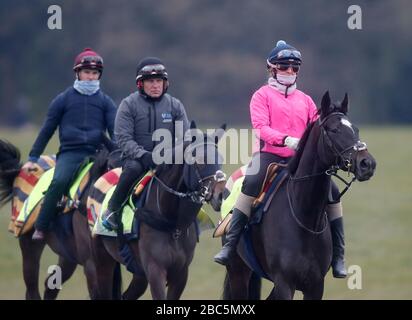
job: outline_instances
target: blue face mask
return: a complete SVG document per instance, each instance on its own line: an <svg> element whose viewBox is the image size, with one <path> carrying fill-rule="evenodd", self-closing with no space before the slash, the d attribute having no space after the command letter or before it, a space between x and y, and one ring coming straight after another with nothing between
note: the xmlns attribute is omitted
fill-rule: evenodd
<svg viewBox="0 0 412 320"><path fill-rule="evenodd" d="M99 90L100 82L99 80L85 81L81 81L76 79L73 86L75 90L84 95L92 95L98 91Z"/></svg>

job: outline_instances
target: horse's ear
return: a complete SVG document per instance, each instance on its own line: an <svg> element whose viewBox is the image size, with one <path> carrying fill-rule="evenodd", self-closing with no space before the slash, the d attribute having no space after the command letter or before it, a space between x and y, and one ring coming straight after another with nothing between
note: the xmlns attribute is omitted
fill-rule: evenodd
<svg viewBox="0 0 412 320"><path fill-rule="evenodd" d="M190 129L194 129L197 128L196 125L195 121L193 119L190 124Z"/></svg>
<svg viewBox="0 0 412 320"><path fill-rule="evenodd" d="M330 111L331 100L330 98L329 91L325 91L327 92L323 95L321 103L321 114L323 117L327 115Z"/></svg>
<svg viewBox="0 0 412 320"><path fill-rule="evenodd" d="M226 128L227 127L226 124L224 124L218 129L216 129L213 135L215 140L215 144L218 144L219 141L223 136L225 134Z"/></svg>
<svg viewBox="0 0 412 320"><path fill-rule="evenodd" d="M348 94L346 93L345 92L345 96L341 104L341 112L345 114L345 116L348 112Z"/></svg>

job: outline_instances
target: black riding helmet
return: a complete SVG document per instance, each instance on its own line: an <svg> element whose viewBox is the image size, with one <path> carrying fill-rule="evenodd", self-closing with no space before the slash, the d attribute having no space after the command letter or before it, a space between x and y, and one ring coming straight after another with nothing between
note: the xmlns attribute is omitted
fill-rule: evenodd
<svg viewBox="0 0 412 320"><path fill-rule="evenodd" d="M148 79L155 78L161 78L166 81L164 81L163 94L166 93L169 84L168 81L168 74L165 66L163 62L159 58L153 57L147 57L139 61L136 72L136 83L141 94L146 95L143 89L143 81Z"/></svg>

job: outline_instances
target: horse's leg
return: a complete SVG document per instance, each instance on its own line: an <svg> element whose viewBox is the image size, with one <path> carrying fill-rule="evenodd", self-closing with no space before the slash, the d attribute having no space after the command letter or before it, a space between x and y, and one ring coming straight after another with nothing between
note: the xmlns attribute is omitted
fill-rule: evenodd
<svg viewBox="0 0 412 320"><path fill-rule="evenodd" d="M165 269L159 266L154 262L147 264L147 269L145 270L150 287L152 298L154 300L166 300L166 275L167 273Z"/></svg>
<svg viewBox="0 0 412 320"><path fill-rule="evenodd" d="M98 288L97 278L96 269L94 262L92 259L88 259L84 264L83 268L87 283L88 290L90 298L91 299L96 299L99 297Z"/></svg>
<svg viewBox="0 0 412 320"><path fill-rule="evenodd" d="M269 300L292 300L294 296L295 291L295 287L293 285L286 281L284 277L278 276L275 279L274 286L271 292L267 298Z"/></svg>
<svg viewBox="0 0 412 320"><path fill-rule="evenodd" d="M68 280L73 274L77 266L77 263L73 262L70 261L61 256L59 256L58 267L60 267L61 273L61 282L62 284ZM46 278L45 282L45 286L44 299L47 300L54 300L56 299L60 289L56 288L53 289L49 287L48 283L51 276L55 276L54 275L53 273Z"/></svg>
<svg viewBox="0 0 412 320"><path fill-rule="evenodd" d="M41 299L38 282L39 278L39 271L40 261L41 255L45 246L45 241L32 241L31 239L33 232L29 232L19 237L19 243L21 250L22 254L23 266L23 274L24 280L26 287L26 291L25 298L29 300L34 299Z"/></svg>
<svg viewBox="0 0 412 320"><path fill-rule="evenodd" d="M314 284L308 288L305 288L305 290L303 290L303 296L304 300L321 300L323 296L324 288L324 279L321 280L317 281Z"/></svg>
<svg viewBox="0 0 412 320"><path fill-rule="evenodd" d="M228 278L229 282L226 285L230 287L230 299L239 300L241 299L244 300L248 299L249 295L249 284L252 272L249 268L243 261L238 254L235 254L227 266ZM229 288L225 288L226 290Z"/></svg>
<svg viewBox="0 0 412 320"><path fill-rule="evenodd" d="M97 236L92 238L92 252L94 261L96 266L95 270L98 290L98 295L92 298L105 299L112 299L113 280L116 262L113 258L107 251L104 245L104 240L102 236Z"/></svg>
<svg viewBox="0 0 412 320"><path fill-rule="evenodd" d="M184 266L184 268L180 270L175 271L171 271L169 274L167 282L168 286L167 293L167 299L170 300L176 300L180 299L181 296L186 285L188 277L188 266Z"/></svg>
<svg viewBox="0 0 412 320"><path fill-rule="evenodd" d="M76 248L77 258L78 262L83 265L83 270L86 278L89 295L91 299L96 299L98 296L98 291L95 265L94 261L92 257L91 248L91 238L90 229L87 220L86 216L82 215L78 209L73 212L73 217L72 221L73 227L73 231Z"/></svg>
<svg viewBox="0 0 412 320"><path fill-rule="evenodd" d="M122 296L122 299L127 300L137 300L146 290L148 285L148 281L144 275L136 275L134 274L132 279L127 289Z"/></svg>

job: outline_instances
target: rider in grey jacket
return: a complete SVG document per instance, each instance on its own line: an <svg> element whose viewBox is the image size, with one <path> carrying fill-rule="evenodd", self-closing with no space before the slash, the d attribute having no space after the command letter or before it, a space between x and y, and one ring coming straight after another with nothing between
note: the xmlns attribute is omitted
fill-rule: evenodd
<svg viewBox="0 0 412 320"><path fill-rule="evenodd" d="M115 134L116 140L122 151L124 161L122 173L116 188L108 205L108 209L104 212L102 217L103 225L109 230L117 230L120 219L120 213L123 205L127 199L134 184L146 171L156 166L151 153L159 141L154 141L152 135L156 129L167 129L175 140L183 140L183 135L189 127L189 123L184 106L179 100L166 93L169 83L166 69L160 58L148 57L140 61L137 68L136 80L138 91L130 95L121 102L115 119ZM176 130L175 124L180 121L182 130Z"/></svg>

